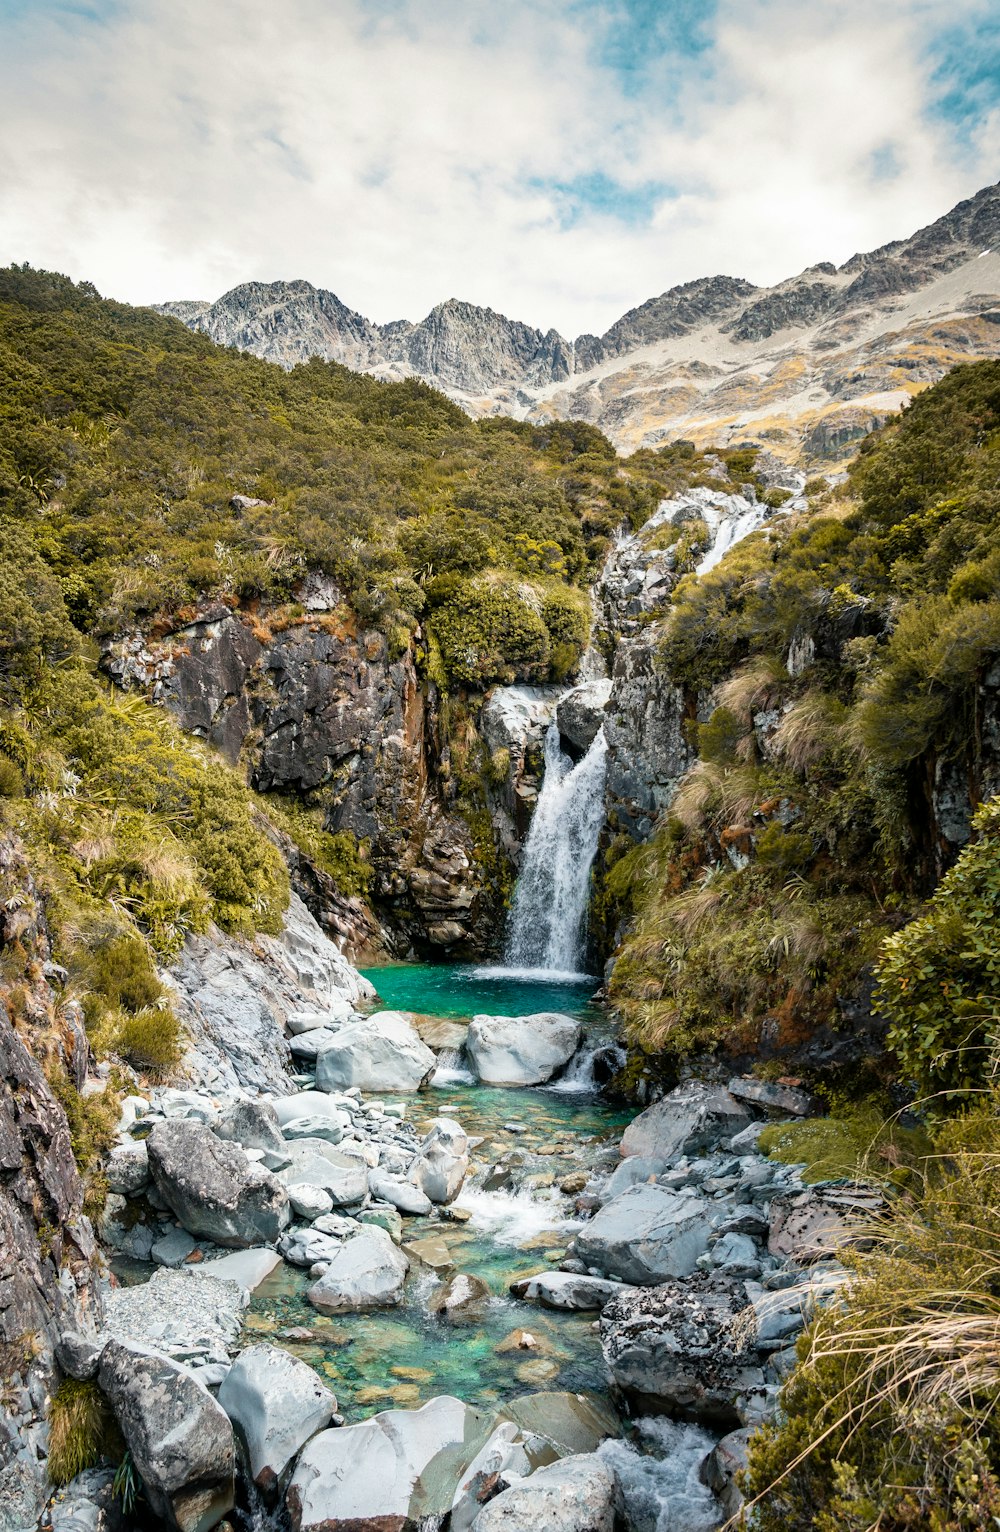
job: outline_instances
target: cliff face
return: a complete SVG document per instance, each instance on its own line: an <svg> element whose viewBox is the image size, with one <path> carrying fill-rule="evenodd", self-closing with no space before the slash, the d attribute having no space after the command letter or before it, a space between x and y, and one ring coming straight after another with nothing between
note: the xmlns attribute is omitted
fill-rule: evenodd
<svg viewBox="0 0 1000 1532"><path fill-rule="evenodd" d="M282 631L271 632L264 620L244 621L227 607L216 603L157 640L136 633L109 645L104 667L120 686L138 687L173 713L182 727L215 744L231 763L243 758L259 791L321 795L329 832L348 831L366 843L373 875L372 902L383 924L377 931L359 900L344 900L330 880L291 857L296 885L327 929L357 953L386 946L390 950L478 955L495 945L498 907L472 827L457 807L449 776L447 747L441 746L435 689L420 681L412 648L394 659L382 633L360 631L340 613L318 611ZM336 607L337 593L330 589L327 604Z"/></svg>
<svg viewBox="0 0 1000 1532"><path fill-rule="evenodd" d="M286 366L316 355L389 379L415 375L444 390L474 414L500 411L532 419L581 418L597 424L625 451L685 436L701 444L761 438L788 460L821 467L839 463L855 442L957 363L1000 351L1000 186L990 186L909 238L854 256L839 268L825 261L766 290L737 277L715 276L676 286L629 311L600 336L585 334L572 341L454 298L434 309L423 321L376 325L346 307L335 295L302 281L242 284L213 303L179 302L159 306L221 343L247 349Z"/></svg>
<svg viewBox="0 0 1000 1532"><path fill-rule="evenodd" d="M49 962L48 943L36 889L16 841L6 836L0 840L0 954L25 973L27 982L13 986L0 980L0 1373L5 1393L0 1432L0 1530L18 1532L33 1525L46 1498L47 1404L57 1376L53 1352L64 1329L92 1329L101 1316L94 1264L95 1240L83 1207L83 1189L74 1160L67 1118L32 1050L53 1052L62 1068L75 1073L81 1084L86 1072L86 1045L77 1014L58 1000L59 972Z"/></svg>

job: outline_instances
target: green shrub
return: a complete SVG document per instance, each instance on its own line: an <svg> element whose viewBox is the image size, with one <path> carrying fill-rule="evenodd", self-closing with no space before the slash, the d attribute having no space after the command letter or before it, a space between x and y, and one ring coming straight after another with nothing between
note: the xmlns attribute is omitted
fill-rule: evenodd
<svg viewBox="0 0 1000 1532"><path fill-rule="evenodd" d="M450 679L480 691L494 682L541 681L548 675L551 652L549 634L542 616L525 600L519 586L509 581L465 581L460 588L434 610L430 623Z"/></svg>
<svg viewBox="0 0 1000 1532"><path fill-rule="evenodd" d="M366 859L367 843L360 842L348 831L328 832L322 828L322 808L311 809L290 796L272 793L259 795L266 813L293 841L305 859L330 876L341 893L348 897L365 898L369 893L373 878L372 868Z"/></svg>
<svg viewBox="0 0 1000 1532"><path fill-rule="evenodd" d="M876 1105L860 1105L835 1115L767 1126L758 1141L761 1151L781 1163L804 1165L803 1180L807 1183L846 1179L906 1184L915 1170L922 1170L933 1146L922 1129L902 1128Z"/></svg>
<svg viewBox="0 0 1000 1532"><path fill-rule="evenodd" d="M0 755L0 799L15 799L23 796L24 782L22 774L17 765L6 756Z"/></svg>
<svg viewBox="0 0 1000 1532"><path fill-rule="evenodd" d="M995 798L976 812L973 838L933 894L927 912L885 940L879 962L877 1000L890 1019L889 1045L894 1049L904 1076L913 1081L924 1096L945 1093L937 1107L947 1103L948 1093L983 1087L995 1068L1000 1020L1000 798Z"/></svg>
<svg viewBox="0 0 1000 1532"><path fill-rule="evenodd" d="M156 1077L164 1076L179 1062L181 1051L181 1029L178 1019L169 1007L148 1007L135 1012L109 1013L104 1017L101 1032L102 1051L118 1054L124 1061L140 1072Z"/></svg>

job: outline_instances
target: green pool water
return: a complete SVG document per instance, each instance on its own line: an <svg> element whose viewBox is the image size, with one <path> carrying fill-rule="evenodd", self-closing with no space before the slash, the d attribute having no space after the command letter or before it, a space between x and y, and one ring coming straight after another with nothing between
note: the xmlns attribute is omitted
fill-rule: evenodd
<svg viewBox="0 0 1000 1532"><path fill-rule="evenodd" d="M366 1315L322 1317L306 1301L308 1275L283 1266L256 1292L247 1315L246 1340L272 1338L306 1360L328 1379L348 1419L358 1419L394 1404L411 1407L445 1391L482 1406L541 1389L603 1391L607 1381L592 1315L559 1314L511 1299L507 1288L515 1278L550 1267L566 1249L577 1225L572 1197L558 1191L559 1180L586 1167L618 1139L629 1116L593 1096L543 1089L498 1090L460 1082L425 1091L408 1100L408 1116L419 1129L442 1111L456 1116L470 1134L483 1140L473 1149L473 1169L456 1205L471 1216L461 1224L440 1217L405 1220L404 1242L432 1239L454 1270L481 1277L492 1294L471 1323L454 1325L429 1313L426 1305L439 1279L424 1266L413 1266L399 1307ZM569 1011L591 1024L600 1014L589 1002L594 983L549 986L532 979L484 978L468 970L414 965L369 970L384 1004L439 1017L460 1018L480 1010L523 1015L542 1008ZM486 1172L512 1150L520 1160L517 1189L486 1191L478 1186ZM280 1333L299 1326L313 1333L301 1342ZM528 1332L536 1344L519 1347L517 1332Z"/></svg>

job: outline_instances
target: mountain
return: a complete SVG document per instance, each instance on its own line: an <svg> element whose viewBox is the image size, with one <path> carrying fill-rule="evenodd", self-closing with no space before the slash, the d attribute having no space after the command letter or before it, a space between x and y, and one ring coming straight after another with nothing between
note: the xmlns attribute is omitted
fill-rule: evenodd
<svg viewBox="0 0 1000 1532"><path fill-rule="evenodd" d="M854 256L840 267L823 262L768 289L725 275L681 284L627 312L601 336L583 335L573 341L452 298L419 321L377 325L345 306L337 296L304 281L242 284L214 302L175 302L157 306L213 339L285 365L319 355L387 380L417 376L439 387L472 414L507 413L537 421L568 417L596 423L624 451L680 438L724 444L755 438L796 463L835 465L854 442L959 362L1000 352L1000 184L987 187L911 237Z"/></svg>

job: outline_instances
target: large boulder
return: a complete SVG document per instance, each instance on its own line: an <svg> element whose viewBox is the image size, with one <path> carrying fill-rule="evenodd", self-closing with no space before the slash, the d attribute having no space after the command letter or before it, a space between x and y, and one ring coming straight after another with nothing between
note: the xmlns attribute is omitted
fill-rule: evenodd
<svg viewBox="0 0 1000 1532"><path fill-rule="evenodd" d="M619 1491L614 1471L609 1463L592 1454L568 1457L541 1469L487 1502L472 1524L472 1532L541 1532L612 1532L619 1523Z"/></svg>
<svg viewBox="0 0 1000 1532"><path fill-rule="evenodd" d="M742 1394L763 1387L764 1376L754 1345L757 1331L756 1316L742 1283L700 1274L693 1278L619 1296L605 1307L600 1323L603 1354L617 1386L636 1408L736 1426L740 1420L737 1403Z"/></svg>
<svg viewBox="0 0 1000 1532"><path fill-rule="evenodd" d="M416 1411L387 1411L351 1427L321 1432L303 1449L286 1495L294 1532L356 1532L368 1527L374 1532L409 1532L419 1525L433 1525L451 1509L456 1484L489 1437L490 1417L449 1396L438 1396Z"/></svg>
<svg viewBox="0 0 1000 1532"><path fill-rule="evenodd" d="M583 1226L571 1246L572 1253L588 1267L612 1279L640 1285L654 1285L668 1278L691 1275L707 1248L714 1205L690 1191L672 1191L652 1183L634 1186L604 1205L589 1223Z"/></svg>
<svg viewBox="0 0 1000 1532"><path fill-rule="evenodd" d="M154 1514L181 1532L207 1532L226 1516L234 1505L234 1440L230 1419L205 1387L186 1369L158 1352L113 1339L103 1349L99 1372L99 1384L111 1405Z"/></svg>
<svg viewBox="0 0 1000 1532"><path fill-rule="evenodd" d="M263 1343L247 1347L232 1365L219 1391L217 1400L237 1429L245 1445L251 1475L258 1486L271 1497L277 1489L282 1476L304 1443L328 1424L338 1404L335 1397L309 1365L278 1347Z"/></svg>
<svg viewBox="0 0 1000 1532"><path fill-rule="evenodd" d="M274 1242L289 1222L288 1192L270 1172L250 1161L238 1145L221 1140L206 1126L195 1121L174 1119L156 1123L146 1141L152 1178L158 1192L185 1230L227 1246L246 1247Z"/></svg>
<svg viewBox="0 0 1000 1532"><path fill-rule="evenodd" d="M750 1110L722 1087L695 1081L685 1083L637 1116L625 1131L621 1144L621 1154L668 1162L686 1155L726 1145L737 1134L749 1126L752 1116Z"/></svg>
<svg viewBox="0 0 1000 1532"><path fill-rule="evenodd" d="M409 1265L408 1258L396 1247L387 1231L375 1225L359 1225L358 1232L343 1240L330 1255L327 1270L307 1292L308 1302L325 1314L365 1310L394 1305L399 1302Z"/></svg>
<svg viewBox="0 0 1000 1532"><path fill-rule="evenodd" d="M543 1308L567 1311L601 1311L611 1299L631 1289L621 1282L561 1271L542 1271L531 1276L519 1279L510 1284L510 1292L519 1299L539 1302Z"/></svg>
<svg viewBox="0 0 1000 1532"><path fill-rule="evenodd" d="M150 1181L147 1146L143 1140L116 1145L110 1153L105 1172L109 1189L112 1193L133 1196L146 1190Z"/></svg>
<svg viewBox="0 0 1000 1532"><path fill-rule="evenodd" d="M368 1191L368 1167L360 1153L350 1153L318 1137L287 1141L286 1148L290 1163L279 1175L286 1188L310 1186L326 1192L335 1207L349 1206L363 1201Z"/></svg>
<svg viewBox="0 0 1000 1532"><path fill-rule="evenodd" d="M421 1040L409 1016L399 1012L383 1011L342 1027L316 1057L316 1088L321 1091L339 1091L354 1086L373 1092L415 1092L428 1080L435 1068L435 1055Z"/></svg>
<svg viewBox="0 0 1000 1532"><path fill-rule="evenodd" d="M607 1438L620 1436L624 1428L622 1421L607 1399L595 1394L577 1392L543 1391L518 1396L505 1402L499 1412L499 1417L517 1425L527 1436L539 1438L550 1444L556 1457L591 1453Z"/></svg>
<svg viewBox="0 0 1000 1532"><path fill-rule="evenodd" d="M571 747L570 754L581 756L586 753L603 726L607 705L610 699L612 687L611 680L604 678L584 683L565 694L558 704L556 712L556 722L563 741L568 741Z"/></svg>
<svg viewBox="0 0 1000 1532"><path fill-rule="evenodd" d="M409 1169L409 1177L433 1203L449 1204L460 1192L469 1167L468 1137L458 1122L450 1118L436 1118L421 1144L417 1154Z"/></svg>
<svg viewBox="0 0 1000 1532"><path fill-rule="evenodd" d="M581 1023L572 1017L561 1013L538 1013L533 1015L515 1017L484 1015L475 1015L468 1030L466 1048L475 1072L483 1083L500 1086L528 1086L546 1083L569 1062L579 1045L582 1033Z"/></svg>
<svg viewBox="0 0 1000 1532"><path fill-rule="evenodd" d="M784 1194L774 1198L771 1204L768 1249L773 1254L804 1263L820 1260L846 1245L865 1239L866 1225L886 1212L886 1200L876 1188L864 1184L838 1183Z"/></svg>

